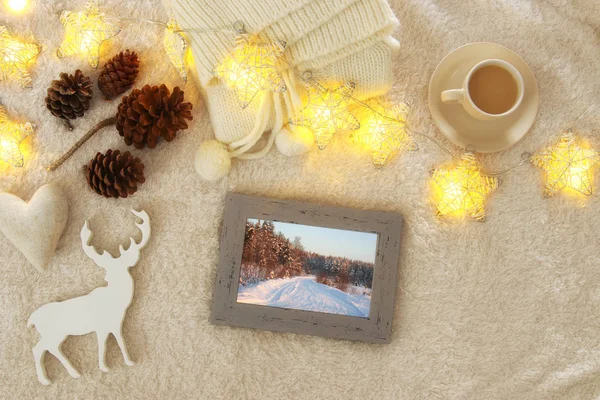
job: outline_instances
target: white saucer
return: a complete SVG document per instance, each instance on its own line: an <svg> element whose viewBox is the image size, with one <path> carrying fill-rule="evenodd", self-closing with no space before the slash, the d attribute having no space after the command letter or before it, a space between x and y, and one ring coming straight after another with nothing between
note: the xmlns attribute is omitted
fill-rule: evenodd
<svg viewBox="0 0 600 400"><path fill-rule="evenodd" d="M484 42L468 44L460 47L449 54L439 63L432 76L429 87L429 107L434 121L438 128L456 145L465 148L471 145L476 151L487 153L502 151L516 144L530 129L537 114L539 102L539 92L535 77L531 69L519 55L500 45ZM523 102L519 109L502 121L480 121L470 116L460 104L446 104L441 102L441 93L446 90L460 88L464 79L473 66L486 59L501 59L513 64L521 74L525 85Z"/></svg>

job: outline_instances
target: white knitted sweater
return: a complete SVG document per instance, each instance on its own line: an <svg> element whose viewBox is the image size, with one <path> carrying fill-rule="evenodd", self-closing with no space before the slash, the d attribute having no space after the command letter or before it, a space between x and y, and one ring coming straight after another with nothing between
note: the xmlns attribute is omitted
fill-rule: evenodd
<svg viewBox="0 0 600 400"><path fill-rule="evenodd" d="M398 43L391 35L398 25L398 21L385 0L235 0L164 0L167 10L177 21L183 30L209 30L205 32L192 32L188 34L200 83L206 91L208 108L214 128L216 140L226 144L238 141L255 129L260 102L255 101L243 110L239 105L235 93L220 82L213 73L214 69L232 50L235 45L234 22L242 21L247 31L258 34L266 40L281 40L286 42L286 58L289 65L300 72L311 71L314 78L333 87L350 80L356 84L355 96L362 99L386 94L392 86L392 52L398 47ZM274 130L275 116L273 110L268 110L272 114L267 124L260 127L267 131ZM291 115L284 115L284 120L290 119Z"/></svg>

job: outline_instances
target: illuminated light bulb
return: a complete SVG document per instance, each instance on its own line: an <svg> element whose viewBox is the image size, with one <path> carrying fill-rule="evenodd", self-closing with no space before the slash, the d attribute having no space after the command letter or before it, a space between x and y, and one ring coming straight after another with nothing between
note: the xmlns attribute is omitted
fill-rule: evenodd
<svg viewBox="0 0 600 400"><path fill-rule="evenodd" d="M542 170L545 183L544 186L544 193L545 197L551 197L560 191L565 190L568 192L589 196L593 193L592 178L593 180L592 170L600 161L600 156L598 152L579 142L575 134L571 131L567 131L561 135L554 145L531 157L531 162Z"/></svg>
<svg viewBox="0 0 600 400"><path fill-rule="evenodd" d="M65 37L57 52L58 57L61 58L77 54L87 59L90 66L97 68L99 61L99 54L101 45L104 41L113 37L119 33L120 29L116 26L105 21L105 15L99 12L98 5L94 2L88 2L84 11L79 12L63 11L60 17L61 22L65 29Z"/></svg>
<svg viewBox="0 0 600 400"><path fill-rule="evenodd" d="M218 78L223 80L228 87L235 89L241 106L244 109L251 103L258 93L266 91L282 92L287 89L277 68L286 46L285 42L264 42L257 36L240 31L237 36L235 48L213 72Z"/></svg>
<svg viewBox="0 0 600 400"><path fill-rule="evenodd" d="M40 46L34 43L26 43L12 38L8 32L6 27L0 25L0 80L5 81L12 80L17 82L23 87L31 87L31 79L28 72L27 67L31 61L40 53Z"/></svg>
<svg viewBox="0 0 600 400"><path fill-rule="evenodd" d="M361 126L352 137L355 141L364 145L372 152L373 163L379 168L383 167L393 154L405 151L413 151L419 148L407 131L407 118L409 111L409 106L405 103L401 103L393 107L375 100L367 102L369 107L365 107L361 117Z"/></svg>
<svg viewBox="0 0 600 400"><path fill-rule="evenodd" d="M14 12L20 12L24 10L28 4L28 0L7 0L7 5L10 10Z"/></svg>
<svg viewBox="0 0 600 400"><path fill-rule="evenodd" d="M28 122L23 124L17 123L9 120L4 107L0 106L0 160L1 160L16 167L22 167L24 164L24 157L20 149L21 142L27 137L33 133L34 125Z"/></svg>
<svg viewBox="0 0 600 400"><path fill-rule="evenodd" d="M359 122L349 110L349 106L355 86L353 82L349 82L336 89L327 89L315 83L308 88L308 100L305 106L297 115L290 119L290 124L310 128L314 133L317 146L322 150L326 148L331 141L334 134L340 131L346 131L356 130L361 127Z"/></svg>
<svg viewBox="0 0 600 400"><path fill-rule="evenodd" d="M180 27L174 19L172 18L167 25L163 40L163 45L171 63L177 70L182 79L187 83L188 73L188 67L186 61L186 54L188 51L188 45Z"/></svg>
<svg viewBox="0 0 600 400"><path fill-rule="evenodd" d="M485 210L484 206L488 196L494 192L499 186L499 179L489 176L482 173L479 167L474 152L467 151L462 157L460 161L446 168L438 168L432 172L433 197L437 210L437 215L441 217L449 216L458 217L468 216L478 221L485 221Z"/></svg>

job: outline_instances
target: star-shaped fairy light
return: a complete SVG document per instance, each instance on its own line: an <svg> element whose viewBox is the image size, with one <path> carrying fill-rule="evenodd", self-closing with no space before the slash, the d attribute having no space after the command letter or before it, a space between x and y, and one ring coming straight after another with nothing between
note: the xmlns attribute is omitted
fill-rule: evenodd
<svg viewBox="0 0 600 400"><path fill-rule="evenodd" d="M7 0L5 2L10 11L14 12L15 13L19 13L23 11L27 6L28 4L28 0Z"/></svg>
<svg viewBox="0 0 600 400"><path fill-rule="evenodd" d="M438 216L454 216L461 217L465 215L469 216L476 220L485 221L485 212L484 205L488 196L498 188L500 182L497 178L485 175L480 170L474 152L466 151L458 163L449 168L440 168L432 171L432 178L434 197Z"/></svg>
<svg viewBox="0 0 600 400"><path fill-rule="evenodd" d="M315 140L319 149L323 150L327 147L336 132L346 130L350 131L360 129L360 123L349 110L349 106L355 86L353 82L349 82L336 89L328 89L316 83L310 86L308 90L308 101L304 108L295 116L289 121L291 125L303 126L311 129L315 135Z"/></svg>
<svg viewBox="0 0 600 400"><path fill-rule="evenodd" d="M258 36L241 31L236 38L236 45L232 53L213 71L216 76L224 81L226 85L236 90L240 104L243 109L247 107L259 93L264 91L283 92L286 88L282 77L278 71L277 67L284 53L286 42L265 42Z"/></svg>
<svg viewBox="0 0 600 400"><path fill-rule="evenodd" d="M65 29L65 37L57 52L58 57L61 58L77 54L87 59L90 66L97 68L99 61L99 54L101 45L104 41L113 37L119 33L120 29L116 26L105 21L105 15L99 12L98 6L95 2L91 1L87 3L84 11L79 12L63 11L60 17L61 22Z"/></svg>
<svg viewBox="0 0 600 400"><path fill-rule="evenodd" d="M23 87L31 87L31 79L27 70L28 63L40 53L40 46L34 43L28 43L22 42L11 37L6 27L0 25L0 80L4 81L13 80L17 82Z"/></svg>
<svg viewBox="0 0 600 400"><path fill-rule="evenodd" d="M571 130L563 133L554 145L535 155L531 159L532 163L542 169L545 182L544 195L549 198L564 189L588 196L592 195L592 168L600 162L600 156L598 152L582 144L578 143L576 136Z"/></svg>
<svg viewBox="0 0 600 400"><path fill-rule="evenodd" d="M26 137L33 133L34 125L28 122L23 124L14 122L8 118L5 108L0 105L0 160L10 164L16 167L22 167L24 164L24 157L20 150L20 144Z"/></svg>
<svg viewBox="0 0 600 400"><path fill-rule="evenodd" d="M372 101L363 109L366 114L360 128L353 136L356 141L366 146L372 153L373 162L377 168L383 167L392 155L399 152L417 150L416 142L412 138L407 131L407 118L409 110L409 105L403 102L391 107L378 101Z"/></svg>
<svg viewBox="0 0 600 400"><path fill-rule="evenodd" d="M188 45L179 25L174 19L171 19L167 25L163 40L163 46L172 64L177 70L184 81L187 82L188 74L188 69L186 61L186 56L188 49Z"/></svg>

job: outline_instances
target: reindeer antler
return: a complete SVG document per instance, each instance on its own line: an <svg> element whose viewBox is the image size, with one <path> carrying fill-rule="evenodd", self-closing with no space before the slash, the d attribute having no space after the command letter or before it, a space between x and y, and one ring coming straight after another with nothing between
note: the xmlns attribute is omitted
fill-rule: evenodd
<svg viewBox="0 0 600 400"><path fill-rule="evenodd" d="M148 214L143 210L139 212L132 209L131 212L143 221L141 224L136 223L136 224L142 233L142 238L138 246L140 250L144 248L150 238L151 234L151 230L150 221Z"/></svg>
<svg viewBox="0 0 600 400"><path fill-rule="evenodd" d="M99 266L105 268L108 264L109 259L113 259L111 255L105 251L100 255L97 251L95 247L88 244L92 241L93 233L89 228L89 224L87 220L86 220L80 234L83 249L85 254L91 259Z"/></svg>
<svg viewBox="0 0 600 400"><path fill-rule="evenodd" d="M122 266L131 267L136 265L140 257L140 251L147 243L151 235L150 219L148 215L145 211L139 211L131 210L131 212L142 220L142 224L136 223L142 234L142 238L139 244L132 238L128 249L124 251L123 246L119 246L120 254L119 258L114 258L111 254L105 251L99 254L96 248L89 244L93 236L93 232L89 228L88 221L86 220L80 234L83 249L86 255L96 263L99 267L106 268L112 266Z"/></svg>

